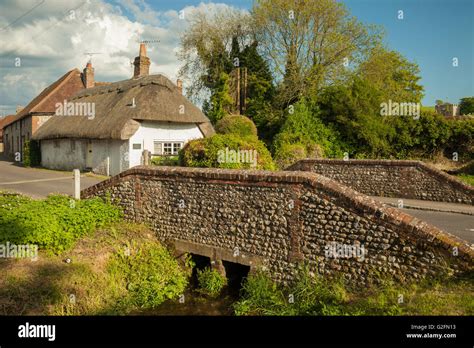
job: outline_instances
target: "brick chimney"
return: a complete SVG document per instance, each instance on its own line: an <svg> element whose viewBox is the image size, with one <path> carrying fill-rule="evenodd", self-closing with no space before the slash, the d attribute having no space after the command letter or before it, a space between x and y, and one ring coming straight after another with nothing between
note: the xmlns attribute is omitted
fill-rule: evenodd
<svg viewBox="0 0 474 348"><path fill-rule="evenodd" d="M183 95L183 83L181 79L177 79L177 83L176 84L178 89L181 95L182 93Z"/></svg>
<svg viewBox="0 0 474 348"><path fill-rule="evenodd" d="M89 61L83 71L83 72L82 76L85 87L86 88L91 88L95 86L94 75L94 69L92 66L92 65L91 61Z"/></svg>
<svg viewBox="0 0 474 348"><path fill-rule="evenodd" d="M135 58L134 63L134 74L133 78L135 78L149 75L150 60L146 55L146 48L144 43L140 44L139 56Z"/></svg>

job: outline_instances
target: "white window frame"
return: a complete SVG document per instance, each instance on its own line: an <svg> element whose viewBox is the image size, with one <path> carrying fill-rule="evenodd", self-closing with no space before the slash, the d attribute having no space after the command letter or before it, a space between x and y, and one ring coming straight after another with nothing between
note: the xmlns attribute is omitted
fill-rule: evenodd
<svg viewBox="0 0 474 348"><path fill-rule="evenodd" d="M153 143L153 151L154 151L153 155L156 156L177 156L179 151L183 148L185 142L183 141L158 140L154 140ZM171 153L165 153L165 145L170 145L171 149ZM156 150L157 146L161 146L161 147L158 152L158 154ZM180 148L176 149L178 144Z"/></svg>

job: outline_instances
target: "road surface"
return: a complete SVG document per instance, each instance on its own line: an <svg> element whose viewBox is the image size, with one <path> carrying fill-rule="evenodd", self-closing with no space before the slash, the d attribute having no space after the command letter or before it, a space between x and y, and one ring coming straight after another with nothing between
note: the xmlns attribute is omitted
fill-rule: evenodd
<svg viewBox="0 0 474 348"><path fill-rule="evenodd" d="M53 171L44 169L32 168L24 168L12 162L0 158L0 191L15 191L29 196L35 198L43 198L52 193L60 193L73 195L74 191L72 171L68 172L60 171ZM97 183L105 179L105 177L98 177L81 175L81 189L84 189Z"/></svg>

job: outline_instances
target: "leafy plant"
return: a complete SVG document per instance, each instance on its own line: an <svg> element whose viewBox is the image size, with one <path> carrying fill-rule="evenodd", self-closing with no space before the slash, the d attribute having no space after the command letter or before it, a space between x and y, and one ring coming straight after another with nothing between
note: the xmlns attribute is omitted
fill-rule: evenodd
<svg viewBox="0 0 474 348"><path fill-rule="evenodd" d="M122 300L123 305L130 305L142 308L152 308L158 306L166 300L175 298L184 292L188 282L185 272L180 267L178 263L166 248L154 242L149 242L139 247L130 246L129 252L119 252L111 261L109 265L109 272L111 272L121 281L125 282L128 293L128 297Z"/></svg>
<svg viewBox="0 0 474 348"><path fill-rule="evenodd" d="M244 116L240 115L229 115L218 121L215 128L217 133L222 134L233 134L242 137L257 137L257 129L254 123L248 118Z"/></svg>
<svg viewBox="0 0 474 348"><path fill-rule="evenodd" d="M23 163L26 167L30 167L39 166L41 163L41 153L40 146L38 141L30 140L26 141L24 145L23 152Z"/></svg>
<svg viewBox="0 0 474 348"><path fill-rule="evenodd" d="M219 154L223 154L228 149L236 152L245 151L256 151L256 169L264 169L273 170L275 167L270 153L262 142L255 138L242 138L232 134L221 135L217 134L211 137L193 140L187 143L183 149L179 153L180 164L187 167L225 168L234 169L239 169L252 168L253 163L243 162L234 162L230 163L226 161L219 162Z"/></svg>
<svg viewBox="0 0 474 348"><path fill-rule="evenodd" d="M156 156L151 159L151 163L154 165L159 166L175 166L179 165L179 157L177 156Z"/></svg>
<svg viewBox="0 0 474 348"><path fill-rule="evenodd" d="M109 223L120 220L123 214L119 208L100 198L96 198L78 201L74 200L67 196L53 195L44 200L33 200L23 196L8 194L0 194L0 242L9 242L19 244L36 244L41 249L45 249L55 253L60 253L72 247L76 240Z"/></svg>
<svg viewBox="0 0 474 348"><path fill-rule="evenodd" d="M214 297L218 296L222 290L227 284L227 280L226 277L220 274L215 270L208 267L203 270L197 270L197 275L199 287L199 291L209 296Z"/></svg>

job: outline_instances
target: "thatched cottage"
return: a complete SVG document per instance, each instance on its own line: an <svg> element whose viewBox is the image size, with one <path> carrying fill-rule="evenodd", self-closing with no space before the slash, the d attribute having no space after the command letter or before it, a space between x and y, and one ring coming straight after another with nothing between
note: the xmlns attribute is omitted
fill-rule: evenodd
<svg viewBox="0 0 474 348"><path fill-rule="evenodd" d="M114 175L141 163L143 150L148 150L155 156L163 156L176 155L188 140L210 136L214 131L209 119L194 105L182 95L182 87L180 83L176 85L163 75L148 75L150 60L146 55L145 46L141 43L139 56L135 58L134 77L130 79L101 86L84 89L56 108L58 112L39 129L33 138L41 142L42 167L66 170L77 168L107 175ZM93 78L93 70L89 79Z"/></svg>

